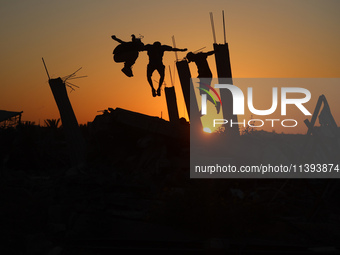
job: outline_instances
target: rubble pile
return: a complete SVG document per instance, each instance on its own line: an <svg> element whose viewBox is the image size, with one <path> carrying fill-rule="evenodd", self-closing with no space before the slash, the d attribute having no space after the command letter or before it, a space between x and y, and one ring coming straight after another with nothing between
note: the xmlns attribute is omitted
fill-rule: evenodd
<svg viewBox="0 0 340 255"><path fill-rule="evenodd" d="M0 200L1 206L1 254L103 254L132 249L157 254L170 250L177 254L204 254L208 251L293 251L338 251L337 241L340 237L340 209L337 194L339 190L338 180L306 179L189 179L189 134L185 122L181 132L158 118L159 126L143 123L141 128L129 124L133 117L129 121L117 110L101 114L94 122L80 128L88 146L86 166L76 169L68 159L66 142L61 128L49 128L30 125L0 130L1 172ZM304 135L297 135L283 141L281 134L254 133L239 137L246 143L258 148L262 156L266 158L266 151L275 149L278 155L292 160L293 151L303 148Z"/></svg>

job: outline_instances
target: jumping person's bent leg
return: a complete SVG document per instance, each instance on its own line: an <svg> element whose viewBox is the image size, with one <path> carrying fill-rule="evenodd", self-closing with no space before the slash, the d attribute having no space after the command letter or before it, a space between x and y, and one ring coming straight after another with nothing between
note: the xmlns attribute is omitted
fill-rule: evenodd
<svg viewBox="0 0 340 255"><path fill-rule="evenodd" d="M153 86L152 77L153 71L154 73L155 68L150 66L149 64L147 67L147 79L149 84L152 89L152 94L154 98L156 95L156 91Z"/></svg>
<svg viewBox="0 0 340 255"><path fill-rule="evenodd" d="M165 67L163 64L161 67L160 65L157 69L158 72L160 76L159 85L157 91L157 95L160 96L161 96L161 87L164 81L165 75Z"/></svg>

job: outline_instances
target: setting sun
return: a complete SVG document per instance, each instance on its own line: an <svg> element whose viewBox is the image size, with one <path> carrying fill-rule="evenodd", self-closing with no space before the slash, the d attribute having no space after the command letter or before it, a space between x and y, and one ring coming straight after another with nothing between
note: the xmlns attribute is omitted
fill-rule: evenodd
<svg viewBox="0 0 340 255"><path fill-rule="evenodd" d="M211 129L207 127L206 127L202 130L207 133L212 133Z"/></svg>

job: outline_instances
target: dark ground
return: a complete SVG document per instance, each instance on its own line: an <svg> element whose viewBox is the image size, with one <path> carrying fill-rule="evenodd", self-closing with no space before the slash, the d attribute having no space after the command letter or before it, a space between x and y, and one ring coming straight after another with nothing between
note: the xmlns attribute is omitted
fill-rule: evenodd
<svg viewBox="0 0 340 255"><path fill-rule="evenodd" d="M164 136L120 126L95 132L85 125L80 128L88 145L87 164L79 169L72 167L68 155L62 128L51 128L26 125L16 129L0 130L0 167L1 173L0 200L1 208L0 215L1 237L0 254L46 254L50 255L134 253L145 252L149 254L256 254L299 253L339 254L340 218L339 180L311 179L189 179L189 141Z"/></svg>

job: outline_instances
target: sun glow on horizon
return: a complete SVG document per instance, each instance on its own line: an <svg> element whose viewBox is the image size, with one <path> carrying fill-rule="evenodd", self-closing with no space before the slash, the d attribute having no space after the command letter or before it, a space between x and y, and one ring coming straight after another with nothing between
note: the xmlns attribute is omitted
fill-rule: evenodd
<svg viewBox="0 0 340 255"><path fill-rule="evenodd" d="M212 133L211 129L207 127L206 127L202 129L204 130L203 131L206 133Z"/></svg>

